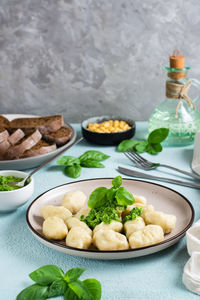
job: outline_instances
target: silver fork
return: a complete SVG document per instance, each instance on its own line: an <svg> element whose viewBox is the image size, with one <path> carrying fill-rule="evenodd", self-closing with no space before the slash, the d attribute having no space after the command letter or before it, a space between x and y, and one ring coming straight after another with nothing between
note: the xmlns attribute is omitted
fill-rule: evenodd
<svg viewBox="0 0 200 300"><path fill-rule="evenodd" d="M140 155L136 152L132 150L129 150L123 153L126 155L127 159L128 158L133 162L135 166L141 169L148 170L152 170L157 168L158 167L163 167L168 168L183 174L187 175L196 179L200 180L200 176L177 168L170 166L165 164L157 163L152 162L145 159Z"/></svg>

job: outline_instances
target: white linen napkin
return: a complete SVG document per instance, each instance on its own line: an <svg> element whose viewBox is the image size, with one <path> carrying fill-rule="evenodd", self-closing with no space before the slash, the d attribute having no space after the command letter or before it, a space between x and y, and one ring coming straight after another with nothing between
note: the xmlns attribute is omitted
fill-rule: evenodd
<svg viewBox="0 0 200 300"><path fill-rule="evenodd" d="M193 154L192 167L193 171L194 171L198 174L200 175L200 156L199 152L200 146L200 131L198 131L195 136L194 141L194 147Z"/></svg>
<svg viewBox="0 0 200 300"><path fill-rule="evenodd" d="M200 295L200 220L193 224L193 225L186 233L187 249L190 256L191 256L184 268L182 280L187 289L188 289L194 293Z"/></svg>

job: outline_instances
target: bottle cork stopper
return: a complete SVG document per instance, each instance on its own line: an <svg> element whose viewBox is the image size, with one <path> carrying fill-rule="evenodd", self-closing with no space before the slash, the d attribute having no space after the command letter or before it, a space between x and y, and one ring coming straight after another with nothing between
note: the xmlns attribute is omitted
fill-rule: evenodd
<svg viewBox="0 0 200 300"><path fill-rule="evenodd" d="M185 68L184 67L184 61L185 57L181 55L180 54L180 50L176 49L173 52L172 56L170 56L170 68L181 69Z"/></svg>

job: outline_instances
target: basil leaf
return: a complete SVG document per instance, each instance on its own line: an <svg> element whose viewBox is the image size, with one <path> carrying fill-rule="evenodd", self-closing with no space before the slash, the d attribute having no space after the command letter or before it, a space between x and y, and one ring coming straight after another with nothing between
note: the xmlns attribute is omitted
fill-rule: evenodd
<svg viewBox="0 0 200 300"><path fill-rule="evenodd" d="M153 148L156 152L161 152L162 150L162 145L158 143L159 144L151 144Z"/></svg>
<svg viewBox="0 0 200 300"><path fill-rule="evenodd" d="M146 152L145 151L148 144L147 141L141 141L135 146L135 150L140 153Z"/></svg>
<svg viewBox="0 0 200 300"><path fill-rule="evenodd" d="M73 178L78 178L80 176L81 172L81 166L78 164L73 164L75 165L65 167L65 174L70 177Z"/></svg>
<svg viewBox="0 0 200 300"><path fill-rule="evenodd" d="M73 290L68 287L64 295L64 300L80 300L80 298L75 294Z"/></svg>
<svg viewBox="0 0 200 300"><path fill-rule="evenodd" d="M72 156L64 156L60 157L57 161L57 164L67 166L72 166L74 164L80 164L80 163L79 159Z"/></svg>
<svg viewBox="0 0 200 300"><path fill-rule="evenodd" d="M75 281L74 281L70 283L69 284L69 288L73 290L73 291L80 299L85 300L93 300L85 285L79 280Z"/></svg>
<svg viewBox="0 0 200 300"><path fill-rule="evenodd" d="M117 150L120 152L124 152L130 149L132 149L140 142L136 140L125 140L123 141L118 145Z"/></svg>
<svg viewBox="0 0 200 300"><path fill-rule="evenodd" d="M50 285L48 294L48 298L53 297L64 295L65 292L67 288L67 284L63 279L59 279L57 280L56 280Z"/></svg>
<svg viewBox="0 0 200 300"><path fill-rule="evenodd" d="M149 134L148 139L148 143L152 143L155 144L163 142L165 140L169 133L169 129L167 128L160 128L156 129Z"/></svg>
<svg viewBox="0 0 200 300"><path fill-rule="evenodd" d="M96 160L92 159L87 159L89 160L83 160L81 161L81 165L82 167L91 168L104 168L105 166L103 164Z"/></svg>
<svg viewBox="0 0 200 300"><path fill-rule="evenodd" d="M109 189L108 189L106 193L106 197L109 202L112 202L115 197L116 191L117 190L113 187Z"/></svg>
<svg viewBox="0 0 200 300"><path fill-rule="evenodd" d="M101 286L100 282L95 279L87 279L82 282L89 292L91 296L92 300L100 300L101 298Z"/></svg>
<svg viewBox="0 0 200 300"><path fill-rule="evenodd" d="M106 202L106 198L107 188L105 187L100 187L96 189L90 194L90 195L88 203L88 206L91 208L97 208L103 206Z"/></svg>
<svg viewBox="0 0 200 300"><path fill-rule="evenodd" d="M39 268L33 272L29 274L29 277L34 281L39 284L43 285L47 285L58 279L62 279L64 277L64 273L63 270L58 267L54 265L46 265L44 266Z"/></svg>
<svg viewBox="0 0 200 300"><path fill-rule="evenodd" d="M87 151L79 157L80 162L82 163L82 161L88 160L93 159L91 160L101 161L105 160L111 156L109 156L99 151L92 150L88 150L90 151Z"/></svg>
<svg viewBox="0 0 200 300"><path fill-rule="evenodd" d="M43 286L38 284L34 284L28 287L23 290L17 295L16 300L28 300L26 299L42 300L46 299L48 296L48 286Z"/></svg>
<svg viewBox="0 0 200 300"><path fill-rule="evenodd" d="M112 184L114 188L119 188L121 186L122 182L122 177L120 176L115 177L112 181Z"/></svg>
<svg viewBox="0 0 200 300"><path fill-rule="evenodd" d="M86 269L84 268L73 268L68 271L66 273L64 277L64 280L68 283L69 283L78 279Z"/></svg>
<svg viewBox="0 0 200 300"><path fill-rule="evenodd" d="M152 144L149 144L147 148L146 147L146 152L150 154L155 155L158 153L152 146Z"/></svg>
<svg viewBox="0 0 200 300"><path fill-rule="evenodd" d="M118 205L124 206L126 205L130 205L134 203L134 199L133 195L129 192L123 187L121 187L117 190L116 194L116 198Z"/></svg>

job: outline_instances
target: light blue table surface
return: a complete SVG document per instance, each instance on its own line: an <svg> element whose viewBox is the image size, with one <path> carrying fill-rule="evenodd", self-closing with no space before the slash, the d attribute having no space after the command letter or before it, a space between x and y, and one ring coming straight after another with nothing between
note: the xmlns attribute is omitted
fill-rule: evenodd
<svg viewBox="0 0 200 300"><path fill-rule="evenodd" d="M156 300L164 299L168 300L175 299L198 299L198 296L188 291L182 283L182 278L183 268L189 257L187 253L185 236L180 242L161 252L146 256L134 259L113 261L93 260L70 256L53 250L45 246L35 239L29 230L27 226L25 215L26 211L32 200L39 195L49 189L74 180L65 176L60 168L56 166L56 162L53 162L34 176L35 184L35 191L33 197L23 206L16 211L8 214L0 214L0 300L14 300L19 292L26 287L33 283L28 276L29 273L41 266L48 264L56 264L65 271L73 267L80 267L87 268L87 271L82 275L81 279L92 278L96 278L102 283L102 300L149 299ZM105 169L89 169L83 168L81 177L76 180L103 177L113 177L120 174L116 171L118 165L126 167L130 167L130 163L124 155L115 151L116 148L111 146L97 146L84 141L67 151L67 155L79 156L87 150L99 150L111 156L105 163ZM189 171L193 152L193 146L182 147L164 148L162 152L156 156L152 156L144 154L145 157L153 159L159 162L164 162ZM195 211L195 222L200 216L200 190L190 188L166 183L159 183L176 190L184 195L193 204ZM141 122L137 122L135 138L142 138L147 132L147 123ZM149 172L152 174L175 177L166 169L161 169ZM78 134L80 134L80 125L73 125ZM53 298L59 300L63 297Z"/></svg>

